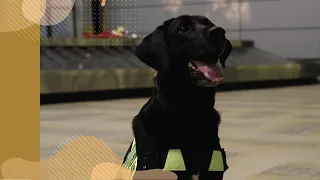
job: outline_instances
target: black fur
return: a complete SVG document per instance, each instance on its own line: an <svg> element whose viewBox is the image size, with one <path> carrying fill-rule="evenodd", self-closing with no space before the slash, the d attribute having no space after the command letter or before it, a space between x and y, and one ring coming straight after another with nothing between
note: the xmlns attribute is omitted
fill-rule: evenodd
<svg viewBox="0 0 320 180"><path fill-rule="evenodd" d="M153 68L158 71L155 81L154 93L148 102L134 119L132 123L133 132L136 139L138 156L142 157L149 153L155 153L151 161L161 161L159 153L169 149L177 148L186 150L184 156L189 163L188 171L180 172L176 172L180 179L191 179L192 174L200 172L199 178L203 180L210 179L222 180L223 176L223 172L211 172L203 171L203 167L208 165L210 160L206 157L197 157L198 162L192 160L192 152L204 155L212 149L221 149L219 141L218 130L220 122L220 114L214 108L215 98L215 86L204 87L205 77L200 74L190 70L187 63L191 60L195 60L207 63L216 63L220 60L221 65L225 67L225 62L231 51L231 43L226 39L222 28L217 28L217 30L208 32L208 28L215 27L213 23L205 17L199 16L182 16L168 20L152 33L143 39L143 41L136 49L135 55L142 61Z"/></svg>

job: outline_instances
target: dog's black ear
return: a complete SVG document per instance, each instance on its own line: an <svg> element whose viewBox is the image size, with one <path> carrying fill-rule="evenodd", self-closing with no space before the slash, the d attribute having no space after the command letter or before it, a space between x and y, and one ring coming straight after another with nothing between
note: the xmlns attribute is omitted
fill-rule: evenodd
<svg viewBox="0 0 320 180"><path fill-rule="evenodd" d="M158 27L157 29L147 36L142 40L141 44L136 47L135 54L138 58L146 64L148 65L159 72L160 71L164 71L168 69L170 61L168 49L165 39L170 20L167 20L163 25Z"/></svg>
<svg viewBox="0 0 320 180"><path fill-rule="evenodd" d="M228 39L226 45L224 52L222 54L219 59L221 64L224 69L225 67L225 63L230 54L232 50L232 46L230 41Z"/></svg>

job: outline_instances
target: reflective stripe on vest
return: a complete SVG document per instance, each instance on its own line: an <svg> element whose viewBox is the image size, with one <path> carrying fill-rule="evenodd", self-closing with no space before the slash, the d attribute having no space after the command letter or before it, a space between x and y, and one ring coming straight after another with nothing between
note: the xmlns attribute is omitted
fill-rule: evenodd
<svg viewBox="0 0 320 180"><path fill-rule="evenodd" d="M210 164L208 171L225 171L224 166L223 158L222 153L220 150L214 150L212 156Z"/></svg>
<svg viewBox="0 0 320 180"><path fill-rule="evenodd" d="M168 153L165 164L164 169L166 171L185 171L186 169L186 168L181 151L182 150L176 149L172 149L168 151ZM209 166L208 171L225 171L224 166L223 158L222 153L220 150L214 150L212 156L211 161Z"/></svg>
<svg viewBox="0 0 320 180"><path fill-rule="evenodd" d="M186 169L186 168L181 151L180 149L170 149L168 152L164 168L165 172L166 170L175 171L185 171Z"/></svg>
<svg viewBox="0 0 320 180"><path fill-rule="evenodd" d="M136 151L136 143L135 138L132 143L131 149L127 156L125 161L124 164L125 167L132 171L136 171L137 165L137 161L138 159Z"/></svg>

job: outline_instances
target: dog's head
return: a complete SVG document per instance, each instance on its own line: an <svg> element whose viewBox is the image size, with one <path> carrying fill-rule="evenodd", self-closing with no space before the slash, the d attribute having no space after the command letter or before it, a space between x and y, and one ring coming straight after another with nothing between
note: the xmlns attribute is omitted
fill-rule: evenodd
<svg viewBox="0 0 320 180"><path fill-rule="evenodd" d="M142 61L156 70L160 73L164 73L168 71L173 71L179 76L187 76L192 79L192 83L201 86L214 86L223 79L222 71L217 65L218 60L224 68L225 66L225 62L231 51L232 47L230 41L227 40L225 36L225 31L223 28L215 26L210 20L202 16L189 16L185 15L165 21L163 25L159 26L156 30L144 38L141 44L136 49L135 54Z"/></svg>

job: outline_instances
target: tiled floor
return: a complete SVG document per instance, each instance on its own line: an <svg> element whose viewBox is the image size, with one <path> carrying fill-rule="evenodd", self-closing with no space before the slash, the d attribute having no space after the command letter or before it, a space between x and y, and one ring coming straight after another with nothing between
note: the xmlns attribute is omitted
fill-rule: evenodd
<svg viewBox="0 0 320 180"><path fill-rule="evenodd" d="M225 180L320 180L320 85L260 90L217 93L216 107L222 114L222 122L220 130L221 141L228 154L228 163L230 167L225 176ZM41 158L46 159L57 144L66 138L78 134L93 135L100 138L114 150L121 158L127 149L132 138L131 127L131 120L137 113L147 99L133 99L131 100L120 100L44 106L41 107Z"/></svg>

